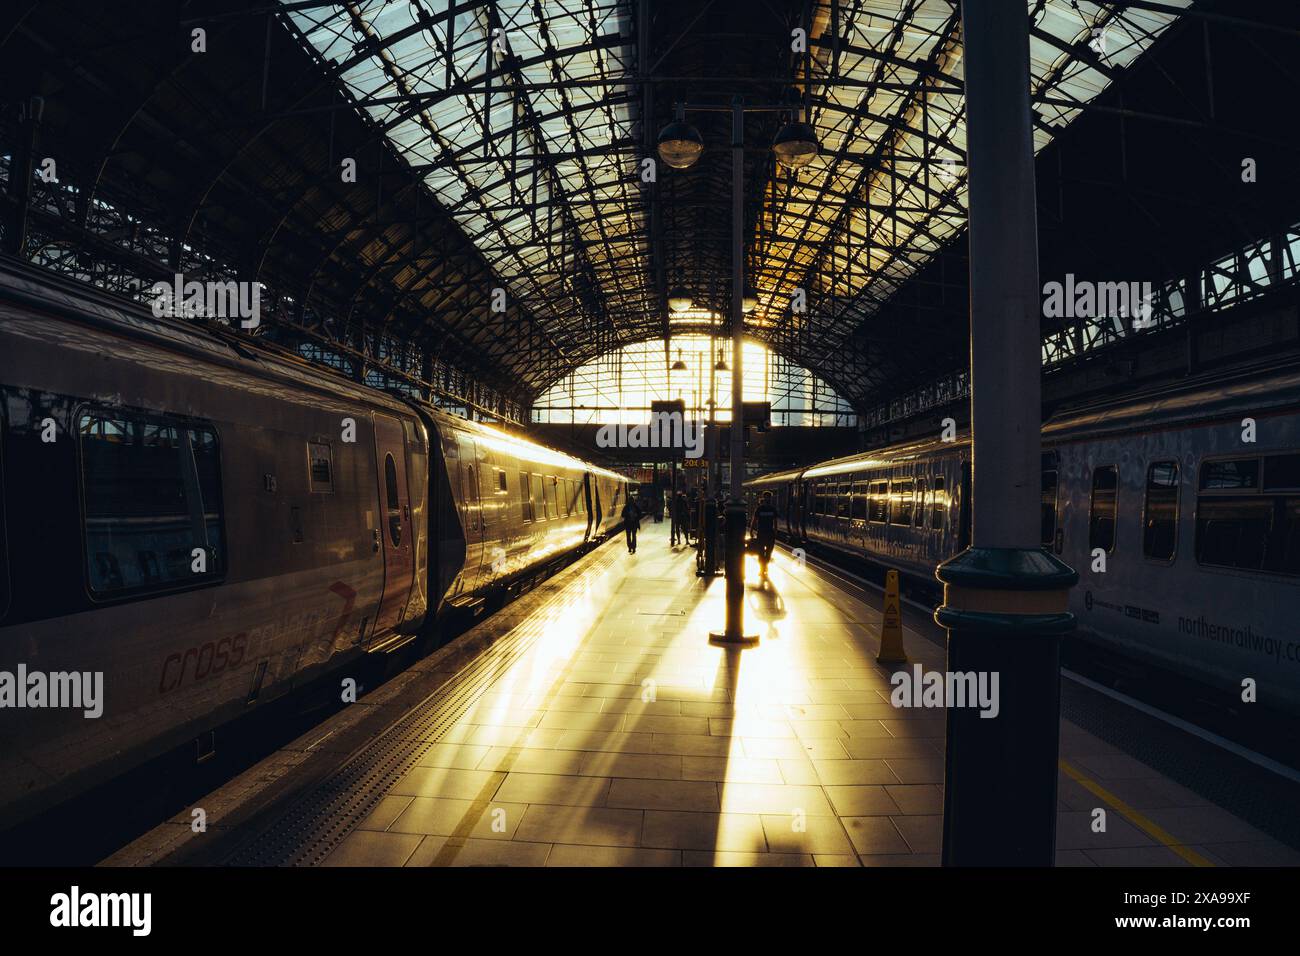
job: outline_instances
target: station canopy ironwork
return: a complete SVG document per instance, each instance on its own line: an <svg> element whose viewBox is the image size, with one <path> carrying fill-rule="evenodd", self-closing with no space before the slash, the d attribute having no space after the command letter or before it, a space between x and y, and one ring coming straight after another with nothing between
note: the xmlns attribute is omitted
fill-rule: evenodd
<svg viewBox="0 0 1300 956"><path fill-rule="evenodd" d="M781 115L747 123L746 272L759 304L746 318L746 332L802 365L818 369L843 395L860 402L889 383L891 370L931 364L925 329L878 329L856 336L907 279L965 225L964 101L959 10L950 0L873 0L809 3L750 3L497 0L493 3L371 0L327 5L285 4L293 25L336 71L349 96L375 121L489 263L514 301L547 331L548 347L522 353L520 374L532 394L603 352L649 338L669 339L667 292L679 284L726 316L730 290L728 116L703 125L705 158L690 172L658 167L646 183L643 162L678 98L726 106L734 94L754 102L791 103L794 117L805 110L822 146L819 157L795 172L780 168L769 149ZM1158 9L1116 9L1119 5L1038 0L1030 39L1036 150L1041 149L1167 28L1188 0Z"/></svg>
<svg viewBox="0 0 1300 956"><path fill-rule="evenodd" d="M178 270L193 278L247 278L263 285L266 322L253 333L372 384L418 392L467 413L525 422L533 401L600 357L652 341L669 367L678 336L731 334L731 102L774 108L746 114L744 148L745 332L787 365L811 372L863 417L910 390L954 392L937 384L965 369L967 343L965 119L960 0L217 0L180 6L166 0L18 4L0 14L0 201L3 250L137 297ZM1153 280L1161 289L1300 222L1300 202L1280 168L1294 169L1296 125L1281 123L1265 91L1294 79L1297 5L1279 0L1024 0L1030 13L1031 87L1042 271ZM698 163L678 170L657 161L657 137L681 103L704 145ZM819 153L797 170L778 165L772 144L791 121L810 123ZM1083 355L1075 330L1044 317L1052 356ZM59 181L14 177L46 156L59 159ZM1271 174L1246 188L1237 173L1243 155ZM193 52L194 31L205 31L205 52ZM1221 67L1250 61L1251 73Z"/></svg>

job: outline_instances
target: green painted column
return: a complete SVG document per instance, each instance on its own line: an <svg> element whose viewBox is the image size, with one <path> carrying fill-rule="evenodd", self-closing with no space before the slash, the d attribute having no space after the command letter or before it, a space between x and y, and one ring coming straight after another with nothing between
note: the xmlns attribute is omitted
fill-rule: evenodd
<svg viewBox="0 0 1300 956"><path fill-rule="evenodd" d="M946 592L934 619L949 630L946 685L980 686L986 693L947 709L943 864L958 866L1051 866L1054 858L1059 714L1059 640L1074 625L1066 601L1078 574L1039 546L1041 423L1040 293L1037 262L1034 166L1029 98L1028 15L1024 5L997 0L962 0L966 90L971 308L971 484L972 546L936 570Z"/></svg>

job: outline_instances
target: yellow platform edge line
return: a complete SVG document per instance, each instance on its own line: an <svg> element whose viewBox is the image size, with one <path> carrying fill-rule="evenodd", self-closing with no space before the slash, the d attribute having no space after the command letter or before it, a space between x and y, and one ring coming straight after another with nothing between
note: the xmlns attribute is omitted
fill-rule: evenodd
<svg viewBox="0 0 1300 956"><path fill-rule="evenodd" d="M1178 842L1176 838L1158 825L1063 760L1058 760L1058 766L1065 774L1112 807L1123 817L1193 866L1202 867L1214 867L1213 863L1187 846Z"/></svg>

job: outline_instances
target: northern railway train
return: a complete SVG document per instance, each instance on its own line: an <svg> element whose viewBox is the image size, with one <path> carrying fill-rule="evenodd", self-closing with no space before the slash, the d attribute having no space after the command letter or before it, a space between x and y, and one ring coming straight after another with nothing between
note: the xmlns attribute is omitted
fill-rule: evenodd
<svg viewBox="0 0 1300 956"><path fill-rule="evenodd" d="M1056 414L1043 425L1041 470L1041 546L1052 550L1081 574L1069 600L1082 640L1210 686L1239 703L1245 678L1255 680L1260 702L1295 712L1300 706L1300 471L1300 365L1209 375L1174 386ZM970 450L967 436L914 441L757 478L746 485L751 493L774 492L788 537L795 542L817 542L898 570L917 586L935 585L934 568L970 544Z"/></svg>
<svg viewBox="0 0 1300 956"><path fill-rule="evenodd" d="M0 828L163 753L352 660L433 635L441 611L479 602L617 529L627 483L621 476L490 427L445 414L420 401L363 387L294 355L208 323L154 318L145 307L14 263L0 261L0 803ZM87 707L49 707L70 701L77 674L88 697L101 674L100 716L86 716Z"/></svg>

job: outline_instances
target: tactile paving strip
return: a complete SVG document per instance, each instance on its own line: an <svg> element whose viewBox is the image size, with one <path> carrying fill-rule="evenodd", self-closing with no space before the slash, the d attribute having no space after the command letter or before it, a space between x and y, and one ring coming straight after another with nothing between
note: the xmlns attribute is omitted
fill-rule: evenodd
<svg viewBox="0 0 1300 956"><path fill-rule="evenodd" d="M506 637L498 641L345 762L338 770L291 804L277 820L235 850L222 863L232 866L316 866L375 809L381 799L521 656L542 636L547 621L554 617L539 610L532 613ZM586 575L599 572L617 559L606 555L584 568L545 602L546 607L558 602L565 606L576 604L590 590Z"/></svg>

